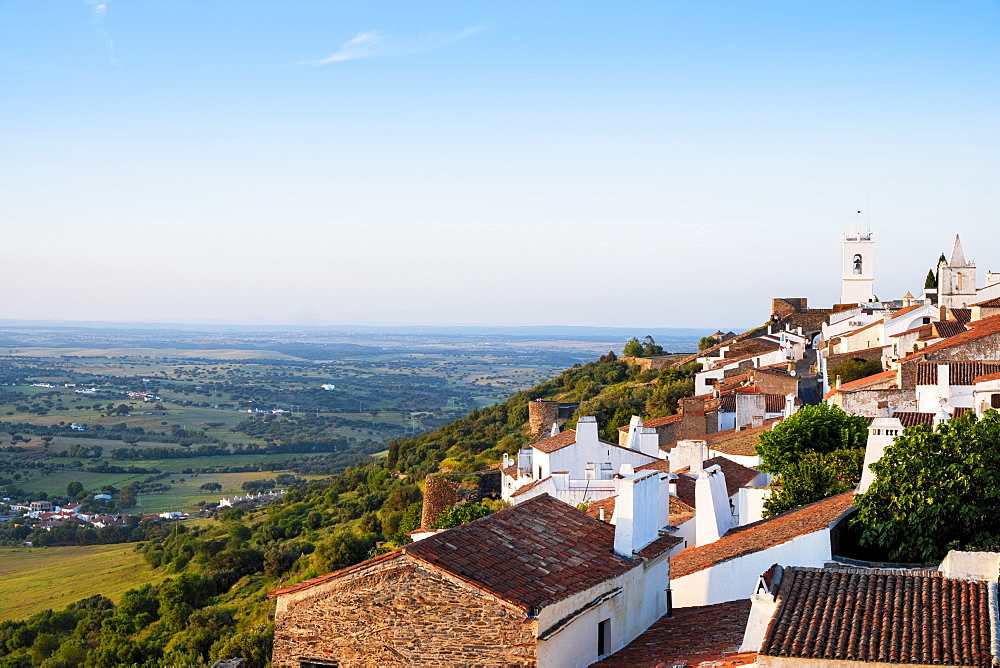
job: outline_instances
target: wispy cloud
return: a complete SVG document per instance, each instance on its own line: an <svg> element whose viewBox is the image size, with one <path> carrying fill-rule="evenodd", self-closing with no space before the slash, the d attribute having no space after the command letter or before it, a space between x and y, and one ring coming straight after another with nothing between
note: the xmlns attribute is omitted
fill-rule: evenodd
<svg viewBox="0 0 1000 668"><path fill-rule="evenodd" d="M107 0L85 0L85 4L90 7L94 15L99 18L106 14L108 4Z"/></svg>
<svg viewBox="0 0 1000 668"><path fill-rule="evenodd" d="M315 65L323 65L332 63L366 58L408 55L426 52L447 46L482 31L482 27L472 27L463 30L407 35L392 35L376 30L360 33L351 39L341 44L338 51L326 58L308 63Z"/></svg>

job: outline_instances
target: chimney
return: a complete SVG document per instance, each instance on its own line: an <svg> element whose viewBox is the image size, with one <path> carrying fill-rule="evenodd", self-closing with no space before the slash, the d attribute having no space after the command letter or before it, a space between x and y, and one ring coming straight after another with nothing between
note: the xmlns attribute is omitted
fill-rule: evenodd
<svg viewBox="0 0 1000 668"><path fill-rule="evenodd" d="M752 417L751 424L752 428L758 428L763 426L764 419L764 415L754 415Z"/></svg>
<svg viewBox="0 0 1000 668"><path fill-rule="evenodd" d="M785 396L785 403L784 416L786 419L792 416L797 410L795 404L796 395L790 393Z"/></svg>
<svg viewBox="0 0 1000 668"><path fill-rule="evenodd" d="M583 416L578 419L576 430L576 442L580 444L585 444L595 446L599 439L596 417L592 416Z"/></svg>
<svg viewBox="0 0 1000 668"><path fill-rule="evenodd" d="M675 471L683 468L688 467L693 474L703 469L703 463L708 457L708 449L707 442L703 440L691 440L679 440L670 452L670 468Z"/></svg>
<svg viewBox="0 0 1000 668"><path fill-rule="evenodd" d="M950 365L946 364L937 364L937 396L942 406L949 405L951 396L950 381Z"/></svg>
<svg viewBox="0 0 1000 668"><path fill-rule="evenodd" d="M719 464L700 471L695 485L696 515L696 545L700 546L716 541L730 529L736 525L732 512L724 474Z"/></svg>
<svg viewBox="0 0 1000 668"><path fill-rule="evenodd" d="M739 648L739 652L759 652L761 648L766 631L777 609L777 602L774 594L777 590L781 583L783 572L782 566L775 564L758 579L758 584L750 598L751 602L751 608L742 645Z"/></svg>
<svg viewBox="0 0 1000 668"><path fill-rule="evenodd" d="M838 391L841 387L842 383L841 377L839 374L836 376L835 387Z"/></svg>
<svg viewBox="0 0 1000 668"><path fill-rule="evenodd" d="M552 472L551 476L554 486L557 491L565 491L569 489L570 485L570 476L569 472Z"/></svg>
<svg viewBox="0 0 1000 668"><path fill-rule="evenodd" d="M658 520L658 507L659 471L642 471L637 473L631 473L615 479L616 497L614 515L615 521L614 553L631 560L634 554L642 549L658 538L659 534Z"/></svg>
<svg viewBox="0 0 1000 668"><path fill-rule="evenodd" d="M558 422L553 422L550 432L550 436L555 436L559 434L560 432L560 427Z"/></svg>
<svg viewBox="0 0 1000 668"><path fill-rule="evenodd" d="M654 457L659 457L659 436L655 428L641 427L636 430L636 432L633 443L633 449L637 450L647 455Z"/></svg>
<svg viewBox="0 0 1000 668"><path fill-rule="evenodd" d="M637 415L631 415L625 447L632 449L638 449L638 446L636 436L636 429L643 427L643 420Z"/></svg>

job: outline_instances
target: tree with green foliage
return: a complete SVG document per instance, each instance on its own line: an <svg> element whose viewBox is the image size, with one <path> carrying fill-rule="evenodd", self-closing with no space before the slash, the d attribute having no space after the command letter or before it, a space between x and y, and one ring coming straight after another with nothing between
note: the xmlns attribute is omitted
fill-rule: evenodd
<svg viewBox="0 0 1000 668"><path fill-rule="evenodd" d="M77 481L71 481L67 486L67 496L72 499L76 499L84 489L83 484Z"/></svg>
<svg viewBox="0 0 1000 668"><path fill-rule="evenodd" d="M847 414L837 407L821 404L802 408L792 416L776 425L773 430L761 432L756 451L761 458L761 469L776 476L772 483L772 494L765 504L765 517L854 488L860 480L867 435L867 425L864 418Z"/></svg>
<svg viewBox="0 0 1000 668"><path fill-rule="evenodd" d="M447 509L439 515L430 528L435 529L447 529L456 527L466 523L486 516L492 514L493 510L487 504L483 503L465 502L467 503L460 503Z"/></svg>
<svg viewBox="0 0 1000 668"><path fill-rule="evenodd" d="M881 361L877 360L849 359L839 365L829 369L828 375L831 383L839 376L842 382L846 383L883 372Z"/></svg>
<svg viewBox="0 0 1000 668"><path fill-rule="evenodd" d="M860 509L854 524L862 526L861 544L886 548L893 559L925 563L937 563L951 549L967 550L996 549L1000 541L1000 413L989 409L979 421L971 411L934 429L924 426L906 428L886 450L882 458L871 466L876 478L866 493L857 497L855 503Z"/></svg>
<svg viewBox="0 0 1000 668"><path fill-rule="evenodd" d="M623 349L623 355L630 357L641 357L643 352L643 347L638 338L633 337L627 341Z"/></svg>
<svg viewBox="0 0 1000 668"><path fill-rule="evenodd" d="M937 280L936 275L934 269L929 269L925 280L924 289L937 289Z"/></svg>

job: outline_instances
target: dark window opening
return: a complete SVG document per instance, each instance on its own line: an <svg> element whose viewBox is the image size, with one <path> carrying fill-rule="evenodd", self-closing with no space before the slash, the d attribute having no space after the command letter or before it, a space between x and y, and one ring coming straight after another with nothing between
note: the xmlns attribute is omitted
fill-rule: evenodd
<svg viewBox="0 0 1000 668"><path fill-rule="evenodd" d="M995 409L1000 409L1000 394L995 393L991 395L991 407Z"/></svg>
<svg viewBox="0 0 1000 668"><path fill-rule="evenodd" d="M609 619L598 622L598 655L601 656L605 655L611 649L611 620Z"/></svg>

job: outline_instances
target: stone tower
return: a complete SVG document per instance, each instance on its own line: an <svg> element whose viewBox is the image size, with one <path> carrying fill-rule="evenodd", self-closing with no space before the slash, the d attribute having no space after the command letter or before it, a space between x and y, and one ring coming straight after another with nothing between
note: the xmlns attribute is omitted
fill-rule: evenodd
<svg viewBox="0 0 1000 668"><path fill-rule="evenodd" d="M843 243L842 293L840 304L864 304L875 300L873 289L873 279L874 275L873 256L874 242L870 231L866 232L862 230L860 212L851 234L844 234Z"/></svg>
<svg viewBox="0 0 1000 668"><path fill-rule="evenodd" d="M976 301L976 270L975 263L965 259L959 236L957 234L951 255L947 262L940 262L938 270L938 305L950 308L964 308Z"/></svg>

